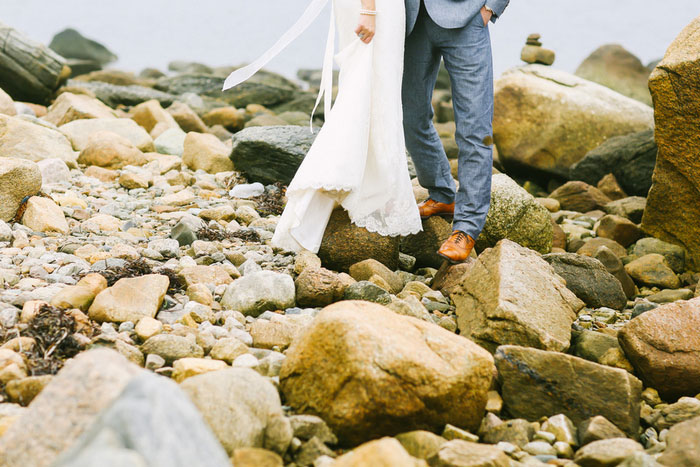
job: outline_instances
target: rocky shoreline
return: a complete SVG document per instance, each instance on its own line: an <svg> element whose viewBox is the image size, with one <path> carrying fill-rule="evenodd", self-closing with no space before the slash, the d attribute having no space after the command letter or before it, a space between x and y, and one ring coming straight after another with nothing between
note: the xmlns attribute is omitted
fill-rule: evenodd
<svg viewBox="0 0 700 467"><path fill-rule="evenodd" d="M283 252L269 244L284 203L284 189L316 136L307 128L319 73L299 72L310 90L268 71L224 94L218 90L231 68L213 69L197 63L173 63L169 74L147 69L138 75L102 68L116 58L110 51L72 31L60 34L48 48L3 25L5 43L25 44L21 54L0 46L0 462L0 466L235 466L239 467L482 466L700 466L700 279L698 154L700 50L700 17L684 30L651 75L648 91L640 62L618 46L604 46L586 61L575 76L538 63L516 68L497 79L494 126L495 156L491 209L475 255L465 264L448 267L434 252L450 232L450 223L438 217L424 221L424 231L410 238L385 238L353 226L342 210L333 213L319 254ZM437 128L456 170L455 129L447 82L441 78L434 99ZM41 82L26 71L47 62ZM428 196L414 179L416 201ZM540 47L534 34L527 46Z"/></svg>

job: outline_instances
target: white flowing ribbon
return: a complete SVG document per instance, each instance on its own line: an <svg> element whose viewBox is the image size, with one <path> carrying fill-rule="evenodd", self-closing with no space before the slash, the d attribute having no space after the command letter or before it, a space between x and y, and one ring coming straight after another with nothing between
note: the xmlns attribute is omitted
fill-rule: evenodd
<svg viewBox="0 0 700 467"><path fill-rule="evenodd" d="M282 35L276 43L262 55L250 64L234 71L226 78L222 91L227 90L249 79L275 57L308 28L323 10L329 0L312 0L302 15L292 27ZM324 108L327 117L331 107L333 78L332 74L335 36L335 17L331 13L331 17L322 73L320 90L311 117L311 127L313 120L313 116L322 98L326 95Z"/></svg>

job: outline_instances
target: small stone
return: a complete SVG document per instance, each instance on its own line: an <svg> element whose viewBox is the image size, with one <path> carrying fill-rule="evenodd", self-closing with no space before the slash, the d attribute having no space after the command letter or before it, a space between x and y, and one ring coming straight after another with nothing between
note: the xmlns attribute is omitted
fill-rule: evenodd
<svg viewBox="0 0 700 467"><path fill-rule="evenodd" d="M578 439L579 445L583 446L591 442L604 439L621 438L626 435L618 428L604 417L598 415L581 422L578 428Z"/></svg>
<svg viewBox="0 0 700 467"><path fill-rule="evenodd" d="M558 414L547 419L542 425L542 430L553 434L557 442L564 442L572 446L578 446L579 444L577 429L571 420L563 414Z"/></svg>
<svg viewBox="0 0 700 467"><path fill-rule="evenodd" d="M90 166L97 166L109 169L121 169L128 165L137 166L143 165L148 162L143 153L130 141L126 138L110 131L99 131L90 135L87 143L80 153L78 159L78 163Z"/></svg>
<svg viewBox="0 0 700 467"><path fill-rule="evenodd" d="M533 439L535 431L531 424L526 419L513 419L494 426L482 432L483 441L490 444L496 444L503 441L513 444L521 448Z"/></svg>
<svg viewBox="0 0 700 467"><path fill-rule="evenodd" d="M443 431L442 437L447 440L461 439L462 440L471 442L476 443L479 441L479 437L473 434L468 431L464 430L449 424L448 423Z"/></svg>
<svg viewBox="0 0 700 467"><path fill-rule="evenodd" d="M40 232L57 232L63 234L67 234L70 230L62 210L54 201L48 198L33 196L26 202L26 209L22 218L22 223L33 231Z"/></svg>
<svg viewBox="0 0 700 467"><path fill-rule="evenodd" d="M140 319L136 325L134 330L139 338L143 341L145 341L158 334L162 331L163 327L163 323L151 317L146 316Z"/></svg>
<svg viewBox="0 0 700 467"><path fill-rule="evenodd" d="M200 358L204 356L203 348L184 337L170 334L158 334L148 339L141 347L141 351L145 354L157 354L164 358L167 364L171 364L175 361L184 358Z"/></svg>
<svg viewBox="0 0 700 467"><path fill-rule="evenodd" d="M153 371L157 370L161 368L165 365L165 359L159 355L155 354L148 354L145 361L145 368L149 370Z"/></svg>
<svg viewBox="0 0 700 467"><path fill-rule="evenodd" d="M387 304L391 302L391 297L388 291L368 281L361 281L346 287L343 298L345 300L361 300L373 302L381 304Z"/></svg>
<svg viewBox="0 0 700 467"><path fill-rule="evenodd" d="M284 465L282 458L277 454L268 450L257 448L247 447L243 447L234 450L232 461L232 465L239 467L283 467Z"/></svg>
<svg viewBox="0 0 700 467"><path fill-rule="evenodd" d="M187 134L184 143L184 151L182 157L183 164L193 170L203 170L208 173L214 173L232 171L234 167L229 157L230 149L215 136L210 134L191 132Z"/></svg>
<svg viewBox="0 0 700 467"><path fill-rule="evenodd" d="M599 237L608 238L616 241L626 248L641 238L642 232L638 226L629 220L619 216L611 215L607 215L600 219L596 232Z"/></svg>
<svg viewBox="0 0 700 467"><path fill-rule="evenodd" d="M523 451L524 451L534 456L545 455L551 455L556 456L556 451L554 447L548 442L544 441L533 441L528 443L522 447Z"/></svg>
<svg viewBox="0 0 700 467"><path fill-rule="evenodd" d="M349 273L357 282L369 280L372 276L376 275L382 278L387 283L389 287L388 291L395 294L401 291L404 285L403 281L393 272L381 263L373 259L368 259L350 266Z"/></svg>
<svg viewBox="0 0 700 467"><path fill-rule="evenodd" d="M510 459L502 450L497 447L481 444L473 443L461 440L453 440L442 445L438 452L428 459L429 465L439 467L482 466L505 467L509 467L511 463Z"/></svg>
<svg viewBox="0 0 700 467"><path fill-rule="evenodd" d="M217 340L210 352L210 357L217 360L222 360L228 364L232 364L240 356L248 353L248 347L239 340L235 338L223 338L218 340Z"/></svg>
<svg viewBox="0 0 700 467"><path fill-rule="evenodd" d="M5 390L11 402L19 403L23 406L28 406L31 402L44 388L52 379L53 375L45 375L41 376L31 376L26 378L10 381L6 384Z"/></svg>
<svg viewBox="0 0 700 467"><path fill-rule="evenodd" d="M200 358L182 358L173 362L173 369L172 378L179 383L190 377L213 371L216 371L228 368L228 365L224 362L220 360L216 360Z"/></svg>

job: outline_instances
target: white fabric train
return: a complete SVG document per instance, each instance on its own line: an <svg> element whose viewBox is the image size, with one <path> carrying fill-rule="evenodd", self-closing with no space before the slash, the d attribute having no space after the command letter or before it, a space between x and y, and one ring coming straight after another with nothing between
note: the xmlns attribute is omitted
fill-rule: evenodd
<svg viewBox="0 0 700 467"><path fill-rule="evenodd" d="M332 0L335 21L338 29L341 51L334 57L340 68L337 98L331 109L333 56L335 32L332 16L323 68L321 89L316 105L325 93L325 122L287 190L287 203L272 240L273 245L294 251L306 250L318 252L332 210L339 205L345 209L354 224L385 236L411 235L419 232L422 227L408 171L402 120L401 91L405 26L404 0L377 0L376 35L370 44L365 44L354 33L360 13L360 0ZM329 0L313 0L297 23L269 50L255 62L232 73L226 81L225 89L244 81L261 68L310 25Z"/></svg>

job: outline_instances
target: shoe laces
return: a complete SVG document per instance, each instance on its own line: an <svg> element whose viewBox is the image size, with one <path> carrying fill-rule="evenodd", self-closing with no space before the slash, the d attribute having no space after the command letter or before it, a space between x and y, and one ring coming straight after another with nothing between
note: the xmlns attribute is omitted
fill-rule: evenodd
<svg viewBox="0 0 700 467"><path fill-rule="evenodd" d="M460 231L456 231L453 235L454 241L459 243L464 242L468 242L468 237L464 232Z"/></svg>

